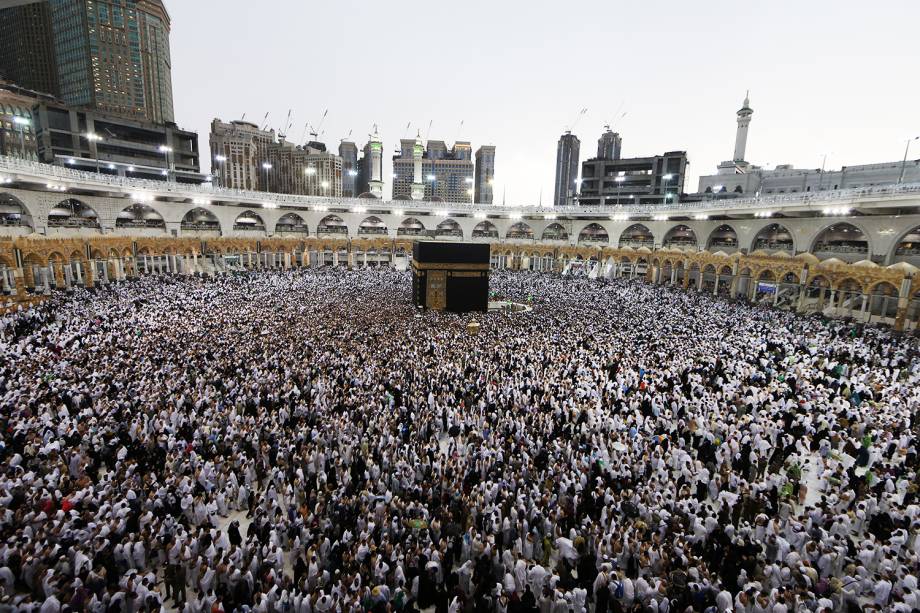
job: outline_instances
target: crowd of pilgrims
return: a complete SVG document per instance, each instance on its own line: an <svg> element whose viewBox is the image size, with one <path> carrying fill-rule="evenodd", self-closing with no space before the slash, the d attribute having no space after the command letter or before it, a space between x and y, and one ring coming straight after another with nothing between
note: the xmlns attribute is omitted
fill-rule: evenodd
<svg viewBox="0 0 920 613"><path fill-rule="evenodd" d="M481 314L478 336L465 330L470 316L418 311L411 303L408 272L320 270L238 273L214 278L152 277L54 296L38 307L0 317L0 611L225 612L421 611L476 612L738 611L747 613L920 610L918 470L919 340L878 328L794 314L635 281L575 279L536 273L493 273L492 293L533 306L532 312Z"/></svg>

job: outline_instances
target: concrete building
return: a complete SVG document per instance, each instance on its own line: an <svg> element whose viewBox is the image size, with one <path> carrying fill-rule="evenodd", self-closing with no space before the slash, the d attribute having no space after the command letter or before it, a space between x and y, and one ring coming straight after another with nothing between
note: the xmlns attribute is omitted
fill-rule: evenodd
<svg viewBox="0 0 920 613"><path fill-rule="evenodd" d="M423 147L420 138L401 140L399 154L393 157L393 199L430 200L457 203L470 203L474 197L474 175L475 167L472 159L472 148L469 142L458 141L449 150L443 141L429 140L427 148Z"/></svg>
<svg viewBox="0 0 920 613"><path fill-rule="evenodd" d="M200 172L200 165L197 133L180 129L174 123L162 124L128 119L87 110L79 110L56 103L42 102L33 107L37 144L37 154L40 160L47 163L135 178L167 179L180 182L201 183L206 179Z"/></svg>
<svg viewBox="0 0 920 613"><path fill-rule="evenodd" d="M55 100L52 96L28 90L8 82L0 81L0 154L37 160L37 144L35 136L35 122L33 116L33 107L43 101L50 102Z"/></svg>
<svg viewBox="0 0 920 613"><path fill-rule="evenodd" d="M174 123L170 49L169 45L170 19L162 0L123 0L116 2L89 0L35 0L5 10L0 16L4 41L0 46L0 66L23 87L55 94L67 105L82 109L90 109L110 115L161 124Z"/></svg>
<svg viewBox="0 0 920 613"><path fill-rule="evenodd" d="M339 147L339 156L342 160L342 191L343 197L353 198L358 196L357 188L360 172L358 168L358 149L355 143L347 140L341 140Z"/></svg>
<svg viewBox="0 0 920 613"><path fill-rule="evenodd" d="M676 202L683 189L688 159L685 151L672 151L656 156L620 159L589 159L582 164L581 189L578 199L579 204L587 206L623 204L663 205Z"/></svg>
<svg viewBox="0 0 920 613"><path fill-rule="evenodd" d="M568 131L560 137L557 146L557 150L554 197L554 206L565 206L572 205L577 191L577 183L579 166L580 140Z"/></svg>
<svg viewBox="0 0 920 613"><path fill-rule="evenodd" d="M742 107L737 113L737 127L733 160L722 162L717 168L717 174L700 177L698 187L699 194L714 194L718 197L762 196L879 186L890 184L920 182L920 160L908 159L909 143L903 160L899 161L842 167L838 170L796 168L788 164L777 165L773 170L757 166L745 160L748 132L753 111L750 107L749 95L745 97Z"/></svg>
<svg viewBox="0 0 920 613"><path fill-rule="evenodd" d="M476 151L475 186L475 192L474 197L475 203L482 204L493 204L493 183L495 171L495 146L486 145L481 147Z"/></svg>

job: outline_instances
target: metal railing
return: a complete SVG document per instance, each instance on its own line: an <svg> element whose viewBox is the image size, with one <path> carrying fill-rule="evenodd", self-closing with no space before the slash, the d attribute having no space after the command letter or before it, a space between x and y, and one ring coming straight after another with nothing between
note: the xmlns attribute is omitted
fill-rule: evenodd
<svg viewBox="0 0 920 613"><path fill-rule="evenodd" d="M117 188L129 194L139 192L154 197L158 195L224 201L232 203L270 203L280 206L304 207L319 206L357 209L361 212L373 209L432 212L501 214L516 213L529 215L560 214L568 217L589 216L604 216L612 214L639 215L683 215L694 212L708 212L744 209L765 209L787 207L818 207L851 202L859 199L880 198L902 195L920 195L920 183L899 184L815 192L805 192L732 199L717 199L687 202L673 202L657 205L581 206L544 207L524 205L503 207L486 204L452 203L423 201L388 201L359 198L326 197L283 194L216 187L210 184L189 184L122 177L74 169L6 156L0 156L0 183L11 175L21 174L30 175L50 184L73 183L85 188Z"/></svg>

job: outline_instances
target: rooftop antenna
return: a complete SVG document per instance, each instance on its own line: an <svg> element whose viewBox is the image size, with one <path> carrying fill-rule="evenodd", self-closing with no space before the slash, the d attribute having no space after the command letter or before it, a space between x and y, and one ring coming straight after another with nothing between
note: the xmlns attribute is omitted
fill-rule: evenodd
<svg viewBox="0 0 920 613"><path fill-rule="evenodd" d="M566 129L567 132L573 132L575 128L587 112L588 111L587 107L580 109L575 118Z"/></svg>

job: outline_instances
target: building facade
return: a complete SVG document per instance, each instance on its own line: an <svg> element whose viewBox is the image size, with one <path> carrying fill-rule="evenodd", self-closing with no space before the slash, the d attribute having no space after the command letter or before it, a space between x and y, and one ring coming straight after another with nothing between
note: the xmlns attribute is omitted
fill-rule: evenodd
<svg viewBox="0 0 920 613"><path fill-rule="evenodd" d="M24 89L11 83L0 81L0 155L5 155L37 160L37 144L35 136L36 123L33 114L33 107L43 101L54 101L52 96Z"/></svg>
<svg viewBox="0 0 920 613"><path fill-rule="evenodd" d="M343 157L327 152L325 143L311 142L301 146L290 142L273 130L262 130L255 124L239 120L227 123L215 118L212 122L210 140L214 183L222 187L287 194L339 197L343 196Z"/></svg>
<svg viewBox="0 0 920 613"><path fill-rule="evenodd" d="M642 204L647 205L661 205L676 202L683 189L688 160L685 151L672 151L657 156L609 160L605 159L589 159L582 164L581 189L578 199L579 204L588 205Z"/></svg>
<svg viewBox="0 0 920 613"><path fill-rule="evenodd" d="M31 2L0 10L0 77L28 89L57 96L58 88L57 67L52 40L51 9L48 2Z"/></svg>
<svg viewBox="0 0 920 613"><path fill-rule="evenodd" d="M33 108L37 145L37 156L42 162L102 173L136 178L165 179L181 182L202 183L206 178L201 175L197 133L180 129L173 124L162 124L133 120L86 110L79 110L56 103L42 102Z"/></svg>
<svg viewBox="0 0 920 613"><path fill-rule="evenodd" d="M557 146L554 199L553 206L565 206L572 205L577 191L577 184L580 154L580 140L568 131L560 137Z"/></svg>
<svg viewBox="0 0 920 613"><path fill-rule="evenodd" d="M170 18L162 0L43 0L7 9L0 16L4 40L0 45L0 65L21 86L54 94L69 106L97 111L109 115L161 124L174 123L170 46Z"/></svg>
<svg viewBox="0 0 920 613"><path fill-rule="evenodd" d="M472 160L472 148L469 142L457 141L452 148L448 149L444 141L429 140L427 148L423 148L420 139L402 139L400 149L400 153L393 157L393 199L421 199L455 203L471 203L475 196L474 183L475 166Z"/></svg>
<svg viewBox="0 0 920 613"><path fill-rule="evenodd" d="M495 146L487 145L479 148L475 153L476 163L475 190L474 199L476 203L485 204L493 204L493 186L495 171Z"/></svg>
<svg viewBox="0 0 920 613"><path fill-rule="evenodd" d="M275 131L263 131L253 123L237 120L226 123L219 119L214 119L211 124L210 143L212 166L212 173L215 184L222 187L260 191L266 191L264 175L266 169L263 165L269 163L267 151L269 145L277 140Z"/></svg>

